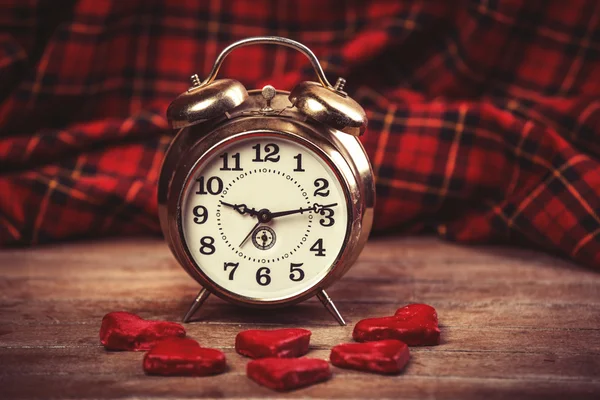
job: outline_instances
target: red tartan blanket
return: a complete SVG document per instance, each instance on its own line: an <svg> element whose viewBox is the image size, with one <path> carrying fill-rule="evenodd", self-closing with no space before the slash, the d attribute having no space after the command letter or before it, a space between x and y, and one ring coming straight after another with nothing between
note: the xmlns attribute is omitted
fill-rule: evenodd
<svg viewBox="0 0 600 400"><path fill-rule="evenodd" d="M320 57L329 77L346 76L346 88L367 111L370 123L364 142L376 171L378 197L375 226L377 231L434 232L447 239L463 242L510 243L540 247L589 266L600 267L600 2L595 0L405 1L293 1L41 0L5 0L0 3L0 243L6 245L38 243L75 238L159 232L155 188L162 157L171 137L164 112L170 101L188 87L190 74L206 75L219 51L234 40L257 35L283 35L305 43ZM237 79L252 89L268 82L288 91L299 81L316 79L302 55L284 48L257 46L238 49L226 61L220 75Z"/></svg>

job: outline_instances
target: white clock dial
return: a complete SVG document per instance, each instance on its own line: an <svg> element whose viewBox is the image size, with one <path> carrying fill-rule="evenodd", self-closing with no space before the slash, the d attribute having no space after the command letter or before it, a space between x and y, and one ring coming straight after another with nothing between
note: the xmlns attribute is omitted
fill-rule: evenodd
<svg viewBox="0 0 600 400"><path fill-rule="evenodd" d="M337 259L344 245L348 227L348 211L345 193L336 174L320 155L293 140L272 136L259 136L239 140L220 150L195 169L183 197L181 221L186 246L197 267L214 283L239 296L268 301L280 300L293 297L311 288L325 277Z"/></svg>

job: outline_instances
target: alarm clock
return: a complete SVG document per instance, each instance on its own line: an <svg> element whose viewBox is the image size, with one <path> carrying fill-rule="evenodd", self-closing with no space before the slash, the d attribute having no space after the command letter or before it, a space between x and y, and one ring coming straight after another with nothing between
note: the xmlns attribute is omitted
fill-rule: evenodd
<svg viewBox="0 0 600 400"><path fill-rule="evenodd" d="M187 323L211 293L229 302L242 306L266 308L292 305L316 295L340 324L345 325L344 319L325 290L344 275L355 261L366 243L372 225L375 196L374 178L368 158L358 138L367 128L367 118L363 108L343 91L345 80L339 77L335 85L329 83L318 60L309 48L285 37L250 37L232 44L220 53L205 80L193 74L191 87L172 102L166 111L171 127L179 130L165 155L158 183L159 220L166 242L179 263L202 287L183 319ZM227 55L237 48L257 44L276 44L296 49L308 57L319 82L300 82L290 93L268 85L259 90L248 90L234 79L216 79L219 69Z"/></svg>

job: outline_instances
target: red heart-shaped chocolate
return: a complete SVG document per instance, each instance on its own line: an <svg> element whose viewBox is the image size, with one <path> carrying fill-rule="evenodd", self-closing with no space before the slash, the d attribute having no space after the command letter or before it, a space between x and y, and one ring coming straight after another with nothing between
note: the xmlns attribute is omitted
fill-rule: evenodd
<svg viewBox="0 0 600 400"><path fill-rule="evenodd" d="M168 337L184 337L186 332L183 326L173 322L145 320L133 313L123 312L112 312L105 315L102 321L100 332L100 339L101 343L106 349L113 350L145 351L153 347L158 340Z"/></svg>
<svg viewBox="0 0 600 400"><path fill-rule="evenodd" d="M395 316L365 319L358 322L355 326L353 333L353 338L358 342L375 341L389 339L397 339L414 346L435 345L439 344L440 340L440 331L438 327L438 322L436 310L431 306L424 304L411 304L397 310Z"/></svg>
<svg viewBox="0 0 600 400"><path fill-rule="evenodd" d="M235 348L238 353L248 357L255 358L276 357L283 358L300 357L308 352L311 333L308 329L285 328L284 329L268 330L248 330L238 333L235 340Z"/></svg>
<svg viewBox="0 0 600 400"><path fill-rule="evenodd" d="M302 358L265 358L251 361L247 365L247 376L259 384L275 390L281 391L294 389L306 386L326 380L331 377L331 370L328 362L320 359Z"/></svg>
<svg viewBox="0 0 600 400"><path fill-rule="evenodd" d="M339 367L387 374L392 374L399 373L409 361L410 355L409 349L406 343L398 340L384 340L375 342L339 344L331 349L330 359L332 364Z"/></svg>
<svg viewBox="0 0 600 400"><path fill-rule="evenodd" d="M161 340L149 351L145 354L143 362L143 369L147 374L169 376L203 376L219 374L225 371L226 367L226 358L222 351L209 348L202 348L195 340L188 338L183 338L174 337Z"/></svg>

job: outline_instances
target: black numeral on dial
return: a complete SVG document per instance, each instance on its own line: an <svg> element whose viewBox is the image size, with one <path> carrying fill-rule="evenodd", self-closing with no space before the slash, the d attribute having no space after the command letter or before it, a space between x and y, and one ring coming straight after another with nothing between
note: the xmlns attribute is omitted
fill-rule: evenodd
<svg viewBox="0 0 600 400"><path fill-rule="evenodd" d="M271 272L269 268L265 267L262 267L257 270L256 275L256 280L258 284L262 286L266 286L270 284L271 282L270 272Z"/></svg>
<svg viewBox="0 0 600 400"><path fill-rule="evenodd" d="M264 149L265 155L263 159L261 156L261 144L260 143L251 147L256 150L256 157L251 161L256 162L279 162L280 158L278 154L280 149L278 145L273 143L265 144Z"/></svg>
<svg viewBox="0 0 600 400"><path fill-rule="evenodd" d="M203 224L207 221L208 215L207 208L201 205L200 205L195 207L194 206L193 213L194 217L193 221L197 224Z"/></svg>
<svg viewBox="0 0 600 400"><path fill-rule="evenodd" d="M196 194L204 195L207 194L217 195L221 193L223 189L223 182L220 177L210 177L205 183L205 176L200 177L195 180L198 182L198 189L196 192Z"/></svg>
<svg viewBox="0 0 600 400"><path fill-rule="evenodd" d="M224 271L227 272L228 268L231 267L232 267L231 272L230 270L229 275L228 279L233 281L235 272L236 271L239 265L239 261L238 263L229 262L225 262L224 265Z"/></svg>
<svg viewBox="0 0 600 400"><path fill-rule="evenodd" d="M200 246L200 253L204 254L205 255L210 255L214 254L216 250L214 244L215 240L213 237L209 236L205 236L200 239L201 248Z"/></svg>
<svg viewBox="0 0 600 400"><path fill-rule="evenodd" d="M329 196L330 192L331 191L327 188L329 187L329 183L326 179L322 178L318 178L314 181L314 185L317 189L314 192L313 196L320 196L325 197Z"/></svg>
<svg viewBox="0 0 600 400"><path fill-rule="evenodd" d="M219 170L226 171L241 171L244 169L240 167L240 153L236 153L231 156L233 160L234 167L232 168L229 167L229 154L226 152L219 156L221 157L223 161L223 167Z"/></svg>
<svg viewBox="0 0 600 400"><path fill-rule="evenodd" d="M291 263L290 269L290 273L289 277L291 281L297 282L301 281L304 279L305 275L304 271L300 268L303 266L303 263Z"/></svg>
<svg viewBox="0 0 600 400"><path fill-rule="evenodd" d="M322 257L326 255L326 251L323 245L323 240L324 239L320 238L310 247L310 251L314 251L316 256Z"/></svg>
<svg viewBox="0 0 600 400"><path fill-rule="evenodd" d="M302 154L300 153L293 157L293 158L297 160L297 167L292 171L297 172L304 172L305 170L302 166Z"/></svg>
<svg viewBox="0 0 600 400"><path fill-rule="evenodd" d="M329 227L334 225L335 221L333 217L334 215L334 210L330 208L323 208L319 213L325 217L319 220L320 224L324 227Z"/></svg>

